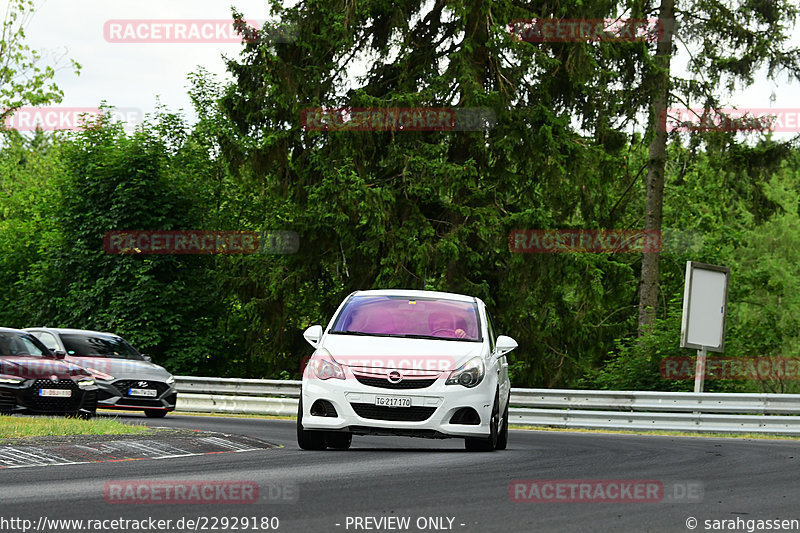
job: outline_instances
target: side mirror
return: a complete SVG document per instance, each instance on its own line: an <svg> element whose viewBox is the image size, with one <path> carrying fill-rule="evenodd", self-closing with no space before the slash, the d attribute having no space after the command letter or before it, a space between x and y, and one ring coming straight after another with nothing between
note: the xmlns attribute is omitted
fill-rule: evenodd
<svg viewBox="0 0 800 533"><path fill-rule="evenodd" d="M307 342L316 348L323 334L323 327L319 325L315 325L308 328L304 331L303 335Z"/></svg>
<svg viewBox="0 0 800 533"><path fill-rule="evenodd" d="M152 362L152 358L148 355L142 354L143 359L147 362Z"/></svg>
<svg viewBox="0 0 800 533"><path fill-rule="evenodd" d="M518 343L512 338L507 336L502 335L496 338L495 356L500 357L510 352L518 347Z"/></svg>
<svg viewBox="0 0 800 533"><path fill-rule="evenodd" d="M64 359L66 355L66 351L62 350L54 350L53 352L56 359Z"/></svg>

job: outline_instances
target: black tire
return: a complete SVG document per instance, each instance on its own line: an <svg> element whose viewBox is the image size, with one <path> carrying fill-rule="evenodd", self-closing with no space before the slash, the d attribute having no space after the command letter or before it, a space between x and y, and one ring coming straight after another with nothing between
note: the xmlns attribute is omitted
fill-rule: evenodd
<svg viewBox="0 0 800 533"><path fill-rule="evenodd" d="M497 448L499 429L499 391L495 397L490 420L490 434L486 437L480 437L476 438L470 437L465 438L465 448L467 451L484 452L489 452L493 451Z"/></svg>
<svg viewBox="0 0 800 533"><path fill-rule="evenodd" d="M352 433L344 432L331 431L326 433L325 440L327 447L340 450L345 450L350 448L352 440Z"/></svg>
<svg viewBox="0 0 800 533"><path fill-rule="evenodd" d="M508 415L509 409L508 404L509 402L507 401L503 416L503 421L501 424L501 428L498 433L498 437L497 442L495 448L497 450L504 450L507 448L508 438Z"/></svg>
<svg viewBox="0 0 800 533"><path fill-rule="evenodd" d="M297 424L297 439L299 447L304 450L323 450L327 448L326 439L326 434L322 431L315 431L305 430L302 425L303 407L301 398L298 405Z"/></svg>
<svg viewBox="0 0 800 533"><path fill-rule="evenodd" d="M80 411L75 414L75 417L81 419L85 420L89 420L95 417L96 415L96 411Z"/></svg>
<svg viewBox="0 0 800 533"><path fill-rule="evenodd" d="M167 415L167 411L165 410L155 410L149 409L144 411L145 415L149 418L163 418Z"/></svg>

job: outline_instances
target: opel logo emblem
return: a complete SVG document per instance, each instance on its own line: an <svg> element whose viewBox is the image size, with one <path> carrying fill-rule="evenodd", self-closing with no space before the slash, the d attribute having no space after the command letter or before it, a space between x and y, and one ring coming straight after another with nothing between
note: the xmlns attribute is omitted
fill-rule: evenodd
<svg viewBox="0 0 800 533"><path fill-rule="evenodd" d="M399 371L393 370L387 374L387 378L389 382L395 384L400 382L403 378Z"/></svg>

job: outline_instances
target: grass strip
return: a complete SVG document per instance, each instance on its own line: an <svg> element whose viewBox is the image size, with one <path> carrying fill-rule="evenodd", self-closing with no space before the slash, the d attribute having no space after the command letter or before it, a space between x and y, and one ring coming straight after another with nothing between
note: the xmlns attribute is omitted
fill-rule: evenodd
<svg viewBox="0 0 800 533"><path fill-rule="evenodd" d="M95 435L149 434L153 431L142 425L121 422L113 418L96 418L89 420L84 420L76 418L56 417L34 417L12 416L0 416L0 438L18 438L39 436Z"/></svg>

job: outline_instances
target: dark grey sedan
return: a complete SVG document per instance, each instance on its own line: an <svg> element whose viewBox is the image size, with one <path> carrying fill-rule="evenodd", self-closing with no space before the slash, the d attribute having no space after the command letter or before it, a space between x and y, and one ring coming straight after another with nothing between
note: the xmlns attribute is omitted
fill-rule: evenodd
<svg viewBox="0 0 800 533"><path fill-rule="evenodd" d="M142 410L148 417L159 418L174 410L177 398L174 377L164 368L151 362L148 356L143 355L121 337L111 333L75 329L37 327L24 329L37 338L48 348L57 353L63 352L66 360L85 368L93 376L98 387L97 408L131 410Z"/></svg>
<svg viewBox="0 0 800 533"><path fill-rule="evenodd" d="M62 355L52 353L33 336L26 332L14 329L0 327L0 414L10 414L20 412L51 415L56 414L66 414L90 419L95 414L97 385L87 371L79 366L61 360Z"/></svg>

